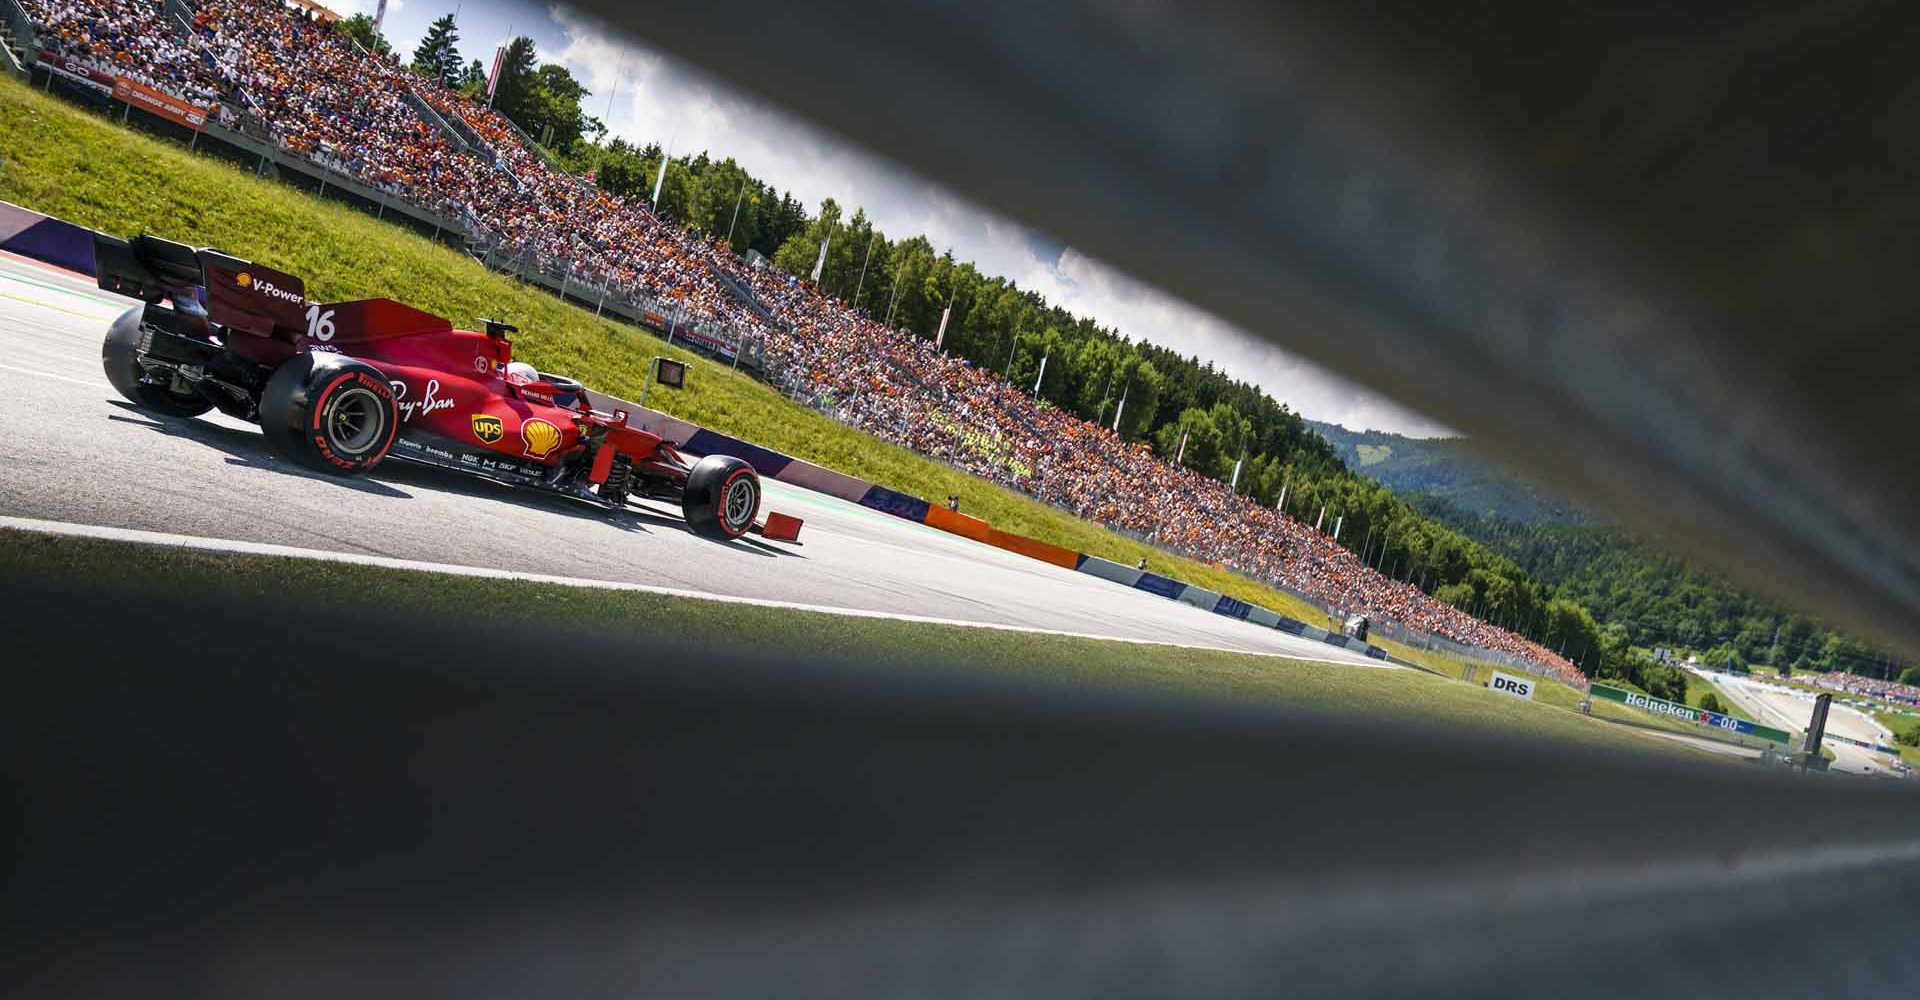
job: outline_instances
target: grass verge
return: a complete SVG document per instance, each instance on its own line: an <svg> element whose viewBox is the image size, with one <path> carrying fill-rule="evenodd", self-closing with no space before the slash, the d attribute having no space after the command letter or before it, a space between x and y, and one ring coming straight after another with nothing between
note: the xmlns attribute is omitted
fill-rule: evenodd
<svg viewBox="0 0 1920 1000"><path fill-rule="evenodd" d="M1221 568L1168 554L830 420L725 367L666 346L660 338L609 320L487 270L466 256L350 208L323 200L171 143L148 137L0 74L0 198L118 236L142 231L223 250L304 277L310 296L326 301L387 295L470 326L484 315L518 324L515 351L544 370L561 372L625 399L638 396L651 355L675 356L696 366L686 392L653 394L648 401L687 420L920 497L961 496L964 509L1006 530L1131 565L1145 557L1152 570L1311 622L1322 615L1298 599Z"/></svg>
<svg viewBox="0 0 1920 1000"><path fill-rule="evenodd" d="M1495 667L1387 640L1375 639L1375 643L1387 649L1391 655L1456 681L1461 681L1484 688ZM1594 700L1590 706L1590 714L1597 718L1618 721L1695 737L1725 741L1725 736L1699 725L1642 711L1612 701ZM1581 690L1549 678L1535 676L1534 700L1540 704L1567 710L1575 710L1586 694ZM1608 678L1603 683L1644 693L1636 686L1624 680ZM1689 704L1698 705L1690 674ZM1723 692L1719 695L1724 704L1732 705ZM1740 718L1751 718L1736 709L1734 713Z"/></svg>
<svg viewBox="0 0 1920 1000"><path fill-rule="evenodd" d="M1904 732L1920 732L1920 718L1893 712L1875 711L1870 713L1872 718L1896 734ZM1912 767L1920 768L1920 747L1912 746L1901 743L1896 739L1892 745L1898 747L1901 760Z"/></svg>
<svg viewBox="0 0 1920 1000"><path fill-rule="evenodd" d="M844 616L632 592L456 576L280 557L238 555L0 530L0 576L36 581L69 578L111 587L131 601L146 593L189 593L213 608L226 599L326 593L329 613L349 618L358 609L416 612L457 621L485 608L486 621L544 628L559 620L577 628L614 632L638 644L650 638L692 638L712 649L776 650L798 662L830 658L902 670L954 668L1031 680L1183 695L1364 716L1373 722L1452 726L1615 749L1699 756L1701 752L1598 723L1552 704L1523 702L1435 676L1412 671L1341 666L1250 654Z"/></svg>

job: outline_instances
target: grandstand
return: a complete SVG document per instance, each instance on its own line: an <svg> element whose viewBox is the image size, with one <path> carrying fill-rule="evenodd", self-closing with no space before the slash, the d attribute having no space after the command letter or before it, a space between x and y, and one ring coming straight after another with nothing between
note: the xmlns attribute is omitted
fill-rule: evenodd
<svg viewBox="0 0 1920 1000"><path fill-rule="evenodd" d="M1227 485L1160 458L1148 447L1036 401L998 375L937 351L931 342L890 328L797 278L744 261L729 249L558 169L512 122L454 92L360 51L324 22L323 8L274 0L208 0L187 16L170 16L150 0L24 0L39 58L139 82L214 111L215 121L264 138L281 154L304 159L434 219L454 220L488 265L557 281L560 294L589 304L615 294L642 318L728 357L750 352L770 382L853 426L1103 525L1276 585L1316 601L1519 659L1575 684L1586 679L1567 657L1435 600L1410 583L1384 576L1308 525L1237 495Z"/></svg>

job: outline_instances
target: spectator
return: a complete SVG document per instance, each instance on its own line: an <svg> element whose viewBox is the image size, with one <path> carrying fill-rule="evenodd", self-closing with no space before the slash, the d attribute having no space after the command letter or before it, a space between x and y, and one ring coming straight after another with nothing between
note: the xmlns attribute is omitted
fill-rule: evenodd
<svg viewBox="0 0 1920 1000"><path fill-rule="evenodd" d="M1572 663L1535 643L1473 617L1372 569L1320 532L1058 408L1042 406L1005 380L859 313L798 279L745 263L719 241L707 240L547 164L510 120L363 51L329 26L277 0L208 0L184 23L144 0L24 0L46 49L200 103L222 103L224 120L244 120L285 150L432 212L463 221L491 254L650 309L673 333L724 351L757 345L769 379L789 394L855 427L1110 528L1359 614L1519 657L1578 685L1586 680Z"/></svg>

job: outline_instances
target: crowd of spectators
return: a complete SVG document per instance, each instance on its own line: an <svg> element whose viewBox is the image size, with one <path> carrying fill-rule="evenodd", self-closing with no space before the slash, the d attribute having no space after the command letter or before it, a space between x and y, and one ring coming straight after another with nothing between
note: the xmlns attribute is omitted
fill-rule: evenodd
<svg viewBox="0 0 1920 1000"><path fill-rule="evenodd" d="M760 346L770 378L792 394L870 433L1159 546L1287 587L1331 607L1387 619L1458 642L1520 656L1577 684L1585 679L1565 657L1431 598L1417 587L1378 573L1328 537L1291 517L1234 494L1225 484L1164 460L1148 448L1030 397L995 374L940 352L924 339L895 331L787 274L747 266L729 249L553 167L501 115L356 47L345 36L276 0L206 0L187 23L169 24L157 3L144 0L25 0L45 48L194 100L242 105L283 148L465 224L490 249L562 269L574 280L676 303L680 320L701 322ZM443 128L433 116L465 127Z"/></svg>
<svg viewBox="0 0 1920 1000"><path fill-rule="evenodd" d="M1920 706L1920 687L1891 680L1884 680L1836 671L1812 675L1812 682L1817 686L1858 696Z"/></svg>

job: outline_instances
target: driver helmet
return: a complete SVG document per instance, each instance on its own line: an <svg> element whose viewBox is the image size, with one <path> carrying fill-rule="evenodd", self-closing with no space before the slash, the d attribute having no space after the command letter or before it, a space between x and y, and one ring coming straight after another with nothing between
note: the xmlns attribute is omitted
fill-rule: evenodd
<svg viewBox="0 0 1920 1000"><path fill-rule="evenodd" d="M515 361L508 363L506 367L505 378L508 384L515 386L522 386L539 380L538 372L533 366L524 362Z"/></svg>

